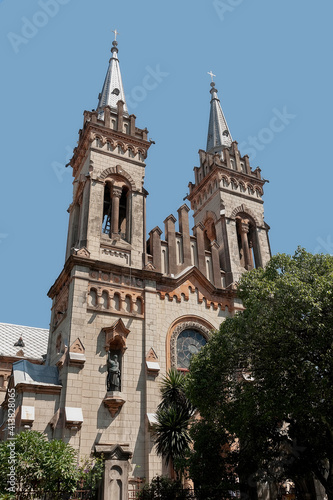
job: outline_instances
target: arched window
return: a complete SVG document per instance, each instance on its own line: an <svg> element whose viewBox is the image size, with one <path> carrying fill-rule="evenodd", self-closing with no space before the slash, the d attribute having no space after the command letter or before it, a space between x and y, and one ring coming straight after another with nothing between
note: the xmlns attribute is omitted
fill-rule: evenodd
<svg viewBox="0 0 333 500"><path fill-rule="evenodd" d="M97 306L97 293L95 289L90 289L88 299L88 306L95 307Z"/></svg>
<svg viewBox="0 0 333 500"><path fill-rule="evenodd" d="M119 232L121 236L121 238L127 241L128 241L128 211L129 195L129 191L128 189L125 185L122 189L122 191L119 203Z"/></svg>
<svg viewBox="0 0 333 500"><path fill-rule="evenodd" d="M102 232L111 236L111 218L112 206L111 189L111 185L108 181L105 185L104 190L103 216L102 231Z"/></svg>
<svg viewBox="0 0 333 500"><path fill-rule="evenodd" d="M130 237L129 224L129 206L130 202L129 189L127 186L119 186L111 184L111 182L106 182L104 190L103 215L102 228L102 232L111 238L115 235L119 235L122 240L129 241Z"/></svg>
<svg viewBox="0 0 333 500"><path fill-rule="evenodd" d="M177 339L177 368L181 370L188 370L190 365L190 361L193 355L198 353L200 350L207 342L206 338L197 330L193 329L184 329L179 335Z"/></svg>
<svg viewBox="0 0 333 500"><path fill-rule="evenodd" d="M108 309L109 307L109 297L108 292L104 291L102 293L102 308L104 309Z"/></svg>
<svg viewBox="0 0 333 500"><path fill-rule="evenodd" d="M112 304L114 309L119 311L120 309L120 295L117 293L115 293L113 299L113 304Z"/></svg>
<svg viewBox="0 0 333 500"><path fill-rule="evenodd" d="M210 330L199 320L197 321L186 321L178 324L173 330L170 339L170 356L171 366L181 371L188 371L192 356L198 353L203 346L207 343L210 335Z"/></svg>
<svg viewBox="0 0 333 500"><path fill-rule="evenodd" d="M237 239L238 245L240 263L246 270L250 270L254 268L261 267L261 257L256 225L252 217L244 213L245 214L239 214L236 218Z"/></svg>
<svg viewBox="0 0 333 500"><path fill-rule="evenodd" d="M210 216L205 220L204 224L205 228L204 232L205 250L211 251L211 242L212 242L217 239L215 226L214 219Z"/></svg>

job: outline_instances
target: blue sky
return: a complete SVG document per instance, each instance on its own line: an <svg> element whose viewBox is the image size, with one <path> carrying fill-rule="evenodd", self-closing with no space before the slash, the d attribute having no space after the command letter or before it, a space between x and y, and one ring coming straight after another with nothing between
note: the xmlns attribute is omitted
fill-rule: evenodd
<svg viewBox="0 0 333 500"><path fill-rule="evenodd" d="M149 193L147 223L148 231L158 224L163 230L163 221L171 212L175 215L187 192L188 182L193 180L193 167L198 164L198 150L206 147L209 110L210 69L216 74L215 82L233 139L237 140L242 154L250 153L252 167L260 166L264 177L270 181L265 187L265 220L271 227L270 235L272 252L293 253L299 244L312 252L333 253L333 235L331 219L332 161L330 151L332 132L332 31L333 5L331 1L283 0L276 2L264 0L189 0L161 2L154 0L98 0L94 2L74 0L1 0L0 4L1 62L1 146L0 241L1 269L0 321L48 328L51 302L46 293L62 269L67 235L68 209L72 193L72 173L64 167L77 140L84 110L95 108L107 68L114 28L119 31L119 57L129 112L136 114L138 127L147 127L155 144L150 149L146 170L145 186ZM145 76L154 72L157 85L147 90Z"/></svg>

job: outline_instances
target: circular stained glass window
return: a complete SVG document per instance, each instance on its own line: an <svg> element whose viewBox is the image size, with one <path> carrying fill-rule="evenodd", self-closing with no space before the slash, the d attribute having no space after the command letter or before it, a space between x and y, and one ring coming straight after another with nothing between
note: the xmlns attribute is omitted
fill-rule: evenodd
<svg viewBox="0 0 333 500"><path fill-rule="evenodd" d="M180 333L177 339L177 368L184 369L188 369L190 364L191 357L195 354L206 344L207 340L199 331L190 329L186 329Z"/></svg>

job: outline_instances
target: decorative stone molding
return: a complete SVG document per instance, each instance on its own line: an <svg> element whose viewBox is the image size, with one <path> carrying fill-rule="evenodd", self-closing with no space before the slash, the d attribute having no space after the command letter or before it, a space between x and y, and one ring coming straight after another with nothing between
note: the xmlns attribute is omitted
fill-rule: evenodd
<svg viewBox="0 0 333 500"><path fill-rule="evenodd" d="M253 211L244 204L242 204L234 209L231 214L230 217L232 219L236 219L236 216L241 213L245 213L252 217L252 218L257 226L259 225L259 222L256 216Z"/></svg>
<svg viewBox="0 0 333 500"><path fill-rule="evenodd" d="M74 249L75 255L87 258L90 258L90 253L86 247L83 247L78 250Z"/></svg>
<svg viewBox="0 0 333 500"><path fill-rule="evenodd" d="M158 358L156 353L153 348L151 348L148 353L146 357L146 363L147 373L148 375L157 376L160 371L160 366L158 362Z"/></svg>
<svg viewBox="0 0 333 500"><path fill-rule="evenodd" d="M106 397L102 400L105 406L109 411L110 412L112 417L114 418L115 416L120 410L126 401L121 397L119 396L120 392L107 392L107 393Z"/></svg>
<svg viewBox="0 0 333 500"><path fill-rule="evenodd" d="M102 248L101 251L102 254L119 259L125 259L126 264L129 264L130 256L130 252L126 252L107 248Z"/></svg>
<svg viewBox="0 0 333 500"><path fill-rule="evenodd" d="M166 300L173 301L175 298L177 303L181 303L183 300L188 301L190 298L190 294L197 293L197 300L198 304L202 304L205 301L207 308L213 307L214 310L217 310L220 306L223 311L227 306L229 311L232 309L232 304L231 300L227 297L222 298L215 295L199 283L198 280L194 280L192 276L192 278L185 280L182 284L175 288L171 289L157 289L161 300Z"/></svg>
<svg viewBox="0 0 333 500"><path fill-rule="evenodd" d="M196 330L203 335L206 339L208 341L210 337L210 330L205 326L198 320L193 320L191 321L185 321L177 324L174 328L171 335L170 340L170 359L171 367L177 368L177 339L180 334L185 330L189 329Z"/></svg>
<svg viewBox="0 0 333 500"><path fill-rule="evenodd" d="M110 167L106 169L100 174L99 179L100 180L104 181L108 177L112 177L113 175L117 175L125 178L128 182L131 187L132 191L136 191L137 189L135 183L130 175L131 174L128 174L124 168L119 165L115 166L117 167Z"/></svg>
<svg viewBox="0 0 333 500"><path fill-rule="evenodd" d="M145 265L144 269L150 271L155 271L156 269L156 267L150 262L149 262Z"/></svg>
<svg viewBox="0 0 333 500"><path fill-rule="evenodd" d="M103 284L102 286L98 286L98 284L88 284L87 309L98 311L102 311L103 313L114 314L119 314L127 316L144 317L144 301L142 292L128 289L123 289ZM129 280L128 286L130 286L131 280Z"/></svg>
<svg viewBox="0 0 333 500"><path fill-rule="evenodd" d="M122 275L114 273L110 273L101 271L91 271L90 276L93 280L100 281L108 283L108 282L113 283L127 287L133 288L134 287L143 288L144 284L143 280L139 278L131 277L131 278L127 275Z"/></svg>
<svg viewBox="0 0 333 500"><path fill-rule="evenodd" d="M80 339L78 337L72 344L69 349L69 366L76 366L80 368L82 368L83 367L86 360L85 355L85 349Z"/></svg>
<svg viewBox="0 0 333 500"><path fill-rule="evenodd" d="M107 460L128 460L132 458L132 452L128 450L129 445L109 444L105 444L99 443L95 445L95 451L97 455L103 454Z"/></svg>
<svg viewBox="0 0 333 500"><path fill-rule="evenodd" d="M112 349L116 350L120 349L123 354L127 348L126 343L128 334L130 333L130 330L126 328L121 318L120 317L111 327L103 328L102 330L105 334L105 350L108 351Z"/></svg>

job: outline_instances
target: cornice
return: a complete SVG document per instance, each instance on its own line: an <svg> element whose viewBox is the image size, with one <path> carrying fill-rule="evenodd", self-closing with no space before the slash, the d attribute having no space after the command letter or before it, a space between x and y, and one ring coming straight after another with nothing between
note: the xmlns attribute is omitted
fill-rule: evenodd
<svg viewBox="0 0 333 500"><path fill-rule="evenodd" d="M72 158L69 163L73 169L73 176L75 177L81 163L89 148L89 145L93 139L91 138L92 134L103 135L107 141L109 139L113 141L118 140L127 144L128 147L132 146L138 148L143 148L147 152L152 142L127 134L111 129L100 124L89 121L86 121L82 132L79 139L78 145L74 150Z"/></svg>
<svg viewBox="0 0 333 500"><path fill-rule="evenodd" d="M0 363L11 363L11 364L17 361L23 360L27 360L32 363L34 364L43 365L45 362L45 360L41 358L31 358L28 356L14 356L4 355L0 355ZM2 368L5 369L7 368Z"/></svg>
<svg viewBox="0 0 333 500"><path fill-rule="evenodd" d="M216 174L225 174L229 178L234 178L238 181L240 180L244 182L254 184L252 185L257 185L262 188L267 181L264 179L260 179L254 175L253 176L245 173L234 170L232 170L226 166L214 164L213 169L202 179L198 185L193 185L191 193L187 197L188 200L191 201L215 178ZM230 192L230 190L226 190L226 192ZM249 197L250 200L254 198ZM233 194L235 193L233 190Z"/></svg>
<svg viewBox="0 0 333 500"><path fill-rule="evenodd" d="M26 392L40 394L60 394L62 387L61 385L52 385L54 386L48 385L29 384L27 383L20 383L15 386L16 391L21 393Z"/></svg>
<svg viewBox="0 0 333 500"><path fill-rule="evenodd" d="M60 283L66 279L70 274L75 265L84 266L90 271L98 271L112 272L118 274L129 275L129 272L132 277L145 281L152 281L156 282L157 286L164 287L165 290L172 290L180 285L189 278L190 275L194 274L196 278L202 285L206 289L212 294L218 297L233 298L237 296L236 291L230 288L218 289L201 273L197 267L191 267L186 273L182 273L181 276L175 277L166 276L161 273L152 270L132 268L98 260L93 260L84 256L72 255L66 261L64 269L48 292L48 296L52 298L56 295L58 289L60 289ZM70 278L75 280L75 275ZM80 276L79 279L86 279Z"/></svg>
<svg viewBox="0 0 333 500"><path fill-rule="evenodd" d="M118 160L121 160L123 156L117 155L109 151L104 151L104 150L93 147L92 147L89 149L93 152L108 156L114 158ZM130 163L135 165L144 169L146 167L146 163L145 162L141 162L131 159L133 158L126 157L126 163Z"/></svg>

